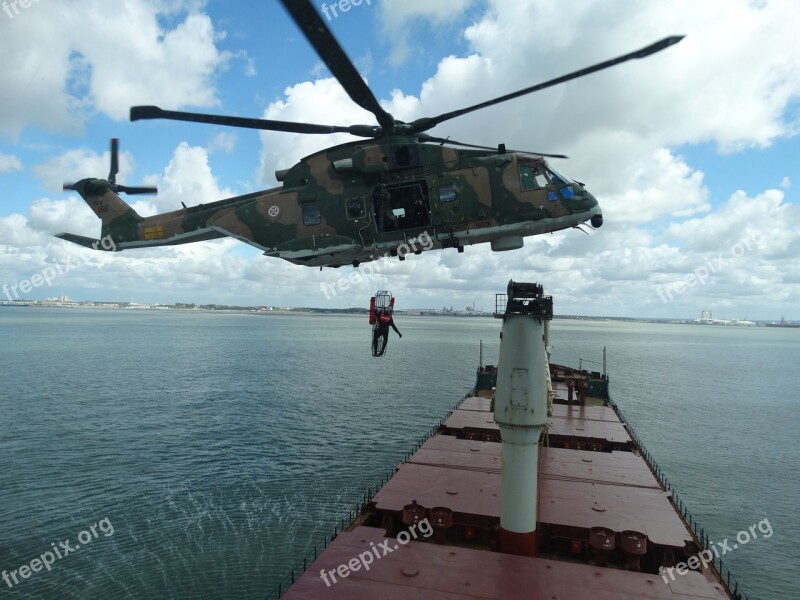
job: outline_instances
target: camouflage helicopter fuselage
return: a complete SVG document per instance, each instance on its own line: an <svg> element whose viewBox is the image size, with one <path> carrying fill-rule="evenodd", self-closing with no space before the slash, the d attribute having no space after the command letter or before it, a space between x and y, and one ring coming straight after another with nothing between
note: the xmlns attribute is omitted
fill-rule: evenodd
<svg viewBox="0 0 800 600"><path fill-rule="evenodd" d="M371 261L381 257L451 247L462 251L465 245L491 242L494 251L522 248L524 237L574 227L589 220L596 228L603 223L597 200L580 184L557 173L539 156L513 152L459 149L432 143L421 143L412 137L386 137L381 139L346 143L306 157L291 168L276 173L280 187L142 218L115 193L108 180L86 179L73 186L102 221L102 237L113 241L114 250L179 244L230 236L261 249L266 256L278 257L299 265L335 267ZM97 249L96 240L65 233L57 237Z"/></svg>

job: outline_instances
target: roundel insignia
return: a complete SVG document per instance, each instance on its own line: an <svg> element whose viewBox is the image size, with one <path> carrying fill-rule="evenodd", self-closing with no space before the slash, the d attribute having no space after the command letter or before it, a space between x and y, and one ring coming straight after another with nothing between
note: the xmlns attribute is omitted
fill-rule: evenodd
<svg viewBox="0 0 800 600"><path fill-rule="evenodd" d="M268 211L268 215L273 219L278 217L280 213L280 208L276 205L274 205L269 207Z"/></svg>

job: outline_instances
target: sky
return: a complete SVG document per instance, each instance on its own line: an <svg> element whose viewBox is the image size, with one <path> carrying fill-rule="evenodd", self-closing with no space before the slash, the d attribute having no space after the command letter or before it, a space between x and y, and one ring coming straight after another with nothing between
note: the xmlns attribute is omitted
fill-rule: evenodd
<svg viewBox="0 0 800 600"><path fill-rule="evenodd" d="M488 243L373 263L370 268L317 269L289 264L233 239L111 253L94 252L52 237L63 231L99 238L100 222L76 193L61 191L62 182L109 175L109 138L121 138L120 183L159 186L159 196L123 197L143 216L278 186L273 173L311 153L352 139L347 135L301 135L167 121L128 122L129 107L149 103L162 108L341 125L375 123L374 117L351 102L277 1L128 0L123 4L96 0L0 2L0 261L1 301L28 282L27 300L67 295L76 300L325 307L366 307L377 289L391 289L400 308L474 307L490 311L509 280L542 282L558 314L687 319L710 309L718 319L800 319L800 34L800 13L792 0L697 0L609 2L605 0L363 0L342 12L334 2L313 3L386 110L404 122L468 106L637 49L672 34L687 35L681 43L658 54L446 122L429 133L473 143L569 155L551 164L587 186L603 208L604 226L587 234L576 229L526 238L524 249L493 253Z"/></svg>

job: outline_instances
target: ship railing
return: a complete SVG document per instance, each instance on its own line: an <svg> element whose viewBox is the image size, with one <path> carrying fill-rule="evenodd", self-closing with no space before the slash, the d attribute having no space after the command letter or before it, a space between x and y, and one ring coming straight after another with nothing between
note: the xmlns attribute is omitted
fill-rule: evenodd
<svg viewBox="0 0 800 600"><path fill-rule="evenodd" d="M609 390L607 402L614 410L626 428L630 436L637 445L642 456L661 485L663 489L670 493L670 500L681 516L700 546L699 550L706 550L710 544L710 538L699 524L697 520L693 518L685 503L683 502L664 472L657 464L652 454L648 451L630 423L624 417L620 408L613 400ZM723 564L722 558L715 555L709 564L716 572L720 580L734 600L749 600L748 596L741 590L738 583L727 566Z"/></svg>
<svg viewBox="0 0 800 600"><path fill-rule="evenodd" d="M502 318L505 314L508 300L507 294L495 294L495 306L494 317L498 318Z"/></svg>
<svg viewBox="0 0 800 600"><path fill-rule="evenodd" d="M281 579L273 591L267 594L264 600L278 600L308 568L337 536L348 528L366 509L374 496L396 473L396 469L392 469L384 475L380 482L373 487L369 487L363 494L360 502L355 508L350 510L346 522L343 516L334 527L332 534L325 537L322 543L315 545L313 551L309 551L300 563ZM444 423L465 399L473 395L475 389L471 389L449 410L447 414L443 417L425 434L416 440L412 450L406 453L401 464L406 463L421 446L437 433Z"/></svg>

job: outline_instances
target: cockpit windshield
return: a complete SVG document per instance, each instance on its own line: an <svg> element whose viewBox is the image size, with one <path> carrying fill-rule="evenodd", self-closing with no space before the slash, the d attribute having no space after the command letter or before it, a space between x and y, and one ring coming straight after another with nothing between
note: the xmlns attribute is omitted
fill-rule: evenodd
<svg viewBox="0 0 800 600"><path fill-rule="evenodd" d="M567 184L571 184L576 182L574 180L560 173L548 165L547 169L548 175L553 184L557 186Z"/></svg>
<svg viewBox="0 0 800 600"><path fill-rule="evenodd" d="M548 165L539 163L526 164L522 162L519 166L520 184L522 191L532 190L545 188L551 185L556 187L569 186L576 183L573 179L560 173Z"/></svg>

